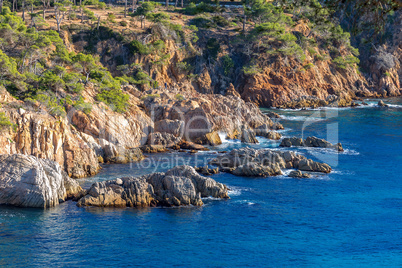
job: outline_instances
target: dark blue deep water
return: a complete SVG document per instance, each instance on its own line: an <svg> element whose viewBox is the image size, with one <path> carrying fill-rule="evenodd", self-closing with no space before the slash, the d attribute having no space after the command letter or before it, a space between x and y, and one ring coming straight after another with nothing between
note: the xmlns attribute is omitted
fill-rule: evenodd
<svg viewBox="0 0 402 268"><path fill-rule="evenodd" d="M249 267L316 266L334 267L345 266L385 266L396 267L402 264L402 99L388 99L384 102L400 105L385 109L371 105L365 108L298 111L277 111L285 117L280 121L287 128L282 134L286 136L305 136L314 135L334 142L338 140L346 149L344 153L337 154L330 150L314 149L297 151L317 160L330 163L335 171L328 175L299 180L283 176L268 178L245 178L224 174L213 175L213 179L231 186L230 199L225 201L206 199L202 207L133 209L78 208L70 201L48 210L0 207L0 266L9 266L134 266L163 267L167 266L214 267L244 266ZM193 155L183 153L161 154L151 156L141 164L106 166L98 176L82 182L85 187L97 180L113 179L125 175L136 175L165 170L172 166L187 163L201 165L216 154L212 152ZM226 142L215 151L228 150L242 146L237 142ZM278 143L260 139L261 144L253 146L258 148L277 147Z"/></svg>

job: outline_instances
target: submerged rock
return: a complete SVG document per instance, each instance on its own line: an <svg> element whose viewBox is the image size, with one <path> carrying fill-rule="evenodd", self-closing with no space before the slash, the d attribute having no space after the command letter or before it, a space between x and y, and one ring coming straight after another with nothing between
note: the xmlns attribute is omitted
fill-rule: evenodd
<svg viewBox="0 0 402 268"><path fill-rule="evenodd" d="M204 177L198 174L195 169L189 166L178 166L169 170L165 173L155 173L135 178L131 177L118 179L104 182L97 182L92 185L87 195L80 199L77 204L78 206L125 207L172 206L192 205L197 206L203 205L201 197L229 198L228 193L228 188L223 184L217 182L210 178Z"/></svg>
<svg viewBox="0 0 402 268"><path fill-rule="evenodd" d="M331 167L327 164L316 162L301 155L298 155L293 152L288 151L284 152L266 149L262 149L258 150L250 148L242 148L233 150L227 154L221 155L211 160L210 164L218 166L223 172L228 172L238 176L249 176L260 177L273 176L282 174L281 168L295 168L306 171L310 171L328 173L331 171Z"/></svg>
<svg viewBox="0 0 402 268"><path fill-rule="evenodd" d="M64 201L69 197L71 198L75 195L80 193L82 189L77 182L69 178L62 170L59 164L53 161L45 159L40 159L34 156L22 155L18 153L13 155L0 155L0 204L11 205L21 207L27 207L46 208L53 207Z"/></svg>
<svg viewBox="0 0 402 268"><path fill-rule="evenodd" d="M303 173L299 170L294 170L296 171L291 171L288 176L290 177L297 178L309 178L311 177L310 174L306 173Z"/></svg>

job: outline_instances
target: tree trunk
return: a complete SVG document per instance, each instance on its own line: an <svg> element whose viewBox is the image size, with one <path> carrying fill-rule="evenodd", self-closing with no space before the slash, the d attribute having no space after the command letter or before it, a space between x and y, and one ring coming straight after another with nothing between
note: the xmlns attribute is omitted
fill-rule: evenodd
<svg viewBox="0 0 402 268"><path fill-rule="evenodd" d="M133 0L132 3L132 12L134 12L136 0Z"/></svg>
<svg viewBox="0 0 402 268"><path fill-rule="evenodd" d="M126 18L127 14L127 0L125 0L125 5L124 14L124 18Z"/></svg>
<svg viewBox="0 0 402 268"><path fill-rule="evenodd" d="M2 13L3 5L3 0L0 0L0 15Z"/></svg>
<svg viewBox="0 0 402 268"><path fill-rule="evenodd" d="M184 0L181 0L181 7L184 8Z"/></svg>
<svg viewBox="0 0 402 268"><path fill-rule="evenodd" d="M169 5L169 0L166 0L166 9L168 9Z"/></svg>
<svg viewBox="0 0 402 268"><path fill-rule="evenodd" d="M175 8L177 8L178 2L178 0L176 0L175 3Z"/></svg>
<svg viewBox="0 0 402 268"><path fill-rule="evenodd" d="M243 33L245 33L246 18L245 7L243 7Z"/></svg>
<svg viewBox="0 0 402 268"><path fill-rule="evenodd" d="M43 18L45 21L45 15L46 3L47 2L43 1Z"/></svg>
<svg viewBox="0 0 402 268"><path fill-rule="evenodd" d="M99 30L100 24L100 16L98 16L97 29L98 30Z"/></svg>
<svg viewBox="0 0 402 268"><path fill-rule="evenodd" d="M22 3L22 19L25 23L25 0L23 0Z"/></svg>
<svg viewBox="0 0 402 268"><path fill-rule="evenodd" d="M81 23L83 23L83 8L81 5Z"/></svg>

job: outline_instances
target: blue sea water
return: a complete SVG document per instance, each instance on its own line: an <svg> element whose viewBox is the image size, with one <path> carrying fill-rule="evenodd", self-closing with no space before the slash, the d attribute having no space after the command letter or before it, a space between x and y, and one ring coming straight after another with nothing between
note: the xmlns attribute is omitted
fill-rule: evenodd
<svg viewBox="0 0 402 268"><path fill-rule="evenodd" d="M198 267L245 267L322 266L326 267L363 266L377 266L400 267L402 263L402 99L388 99L384 101L395 105L388 109L376 107L373 100L368 107L356 108L295 111L274 110L285 117L279 121L287 128L281 133L285 136L315 136L341 142L346 150L339 154L329 150L291 148L309 157L330 163L334 170L332 174L299 180L282 176L266 178L244 178L222 173L212 176L215 180L226 184L231 188L229 200L204 199L204 207L128 209L94 208L79 208L70 201L48 210L0 207L0 266L59 266L63 267L106 266L137 266L160 267L175 266ZM246 145L228 141L210 152L197 154L177 153L153 155L140 164L105 166L99 175L81 182L88 187L92 182L129 175L133 176L166 170L174 165L187 164L202 165L217 155L215 151L229 150ZM256 148L278 147L279 143L262 139Z"/></svg>

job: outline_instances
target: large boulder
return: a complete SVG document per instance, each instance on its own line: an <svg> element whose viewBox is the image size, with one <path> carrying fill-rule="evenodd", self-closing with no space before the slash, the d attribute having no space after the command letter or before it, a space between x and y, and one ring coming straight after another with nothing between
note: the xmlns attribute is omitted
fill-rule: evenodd
<svg viewBox="0 0 402 268"><path fill-rule="evenodd" d="M201 198L211 196L217 198L229 198L228 193L228 188L224 185L213 180L213 179L201 176L191 166L177 166L164 173L155 173L135 178L131 177L118 179L104 182L98 182L92 185L87 195L80 199L77 206L104 206L123 207L127 206L132 207L163 206L177 206L188 205L201 206L203 203Z"/></svg>
<svg viewBox="0 0 402 268"><path fill-rule="evenodd" d="M21 207L29 207L46 208L53 207L66 200L68 196L72 196L83 190L78 184L65 175L58 163L47 159L40 159L34 156L18 154L12 155L0 155L0 204L11 205Z"/></svg>
<svg viewBox="0 0 402 268"><path fill-rule="evenodd" d="M216 146L222 144L222 142L218 133L219 132L213 131L208 133L207 133L200 138L195 139L195 142L203 145L207 145Z"/></svg>

